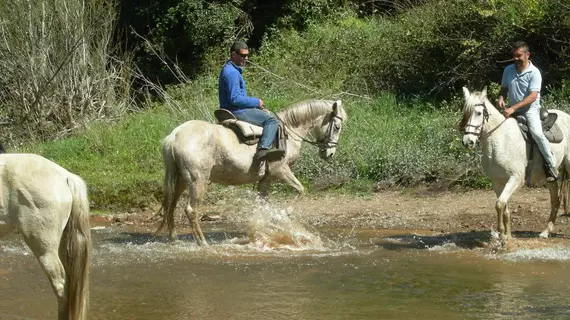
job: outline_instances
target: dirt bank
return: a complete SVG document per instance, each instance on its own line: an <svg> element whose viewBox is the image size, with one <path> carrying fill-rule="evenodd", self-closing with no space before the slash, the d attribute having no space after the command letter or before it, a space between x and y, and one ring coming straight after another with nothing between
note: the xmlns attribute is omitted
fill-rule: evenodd
<svg viewBox="0 0 570 320"><path fill-rule="evenodd" d="M322 194L318 196L306 196L292 204L292 199L272 200L273 206L284 208L289 206L298 219L313 226L388 229L429 230L448 233L455 232L480 231L496 229L495 194L491 191L445 192L436 194L416 190L412 191L386 191L364 196L356 196L344 194ZM545 228L550 208L549 194L546 189L525 189L516 193L511 202L513 231L540 232ZM205 228L214 227L218 224L232 224L239 228L247 219L247 213L256 203L236 199L229 194L228 199L223 199L218 202L201 206L202 223ZM151 208L142 211L92 217L92 226L104 225L135 226L148 231L155 231L159 220L151 218L158 208ZM570 236L570 222L561 209L554 232ZM179 226L187 229L188 221L182 218L182 208L178 207Z"/></svg>

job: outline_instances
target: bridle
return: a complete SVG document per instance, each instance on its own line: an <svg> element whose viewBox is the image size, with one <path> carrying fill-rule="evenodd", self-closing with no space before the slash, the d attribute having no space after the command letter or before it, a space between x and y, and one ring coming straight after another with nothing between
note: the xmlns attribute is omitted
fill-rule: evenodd
<svg viewBox="0 0 570 320"><path fill-rule="evenodd" d="M480 137L482 132L482 126L487 122L489 118L489 114L486 106L485 103L480 103L475 105L475 107L480 106L484 107L483 108L483 115L484 119L480 125L472 125L468 123L466 125L464 129L466 129L464 131L466 135L473 135L477 137ZM473 128L473 131L470 131L469 128Z"/></svg>
<svg viewBox="0 0 570 320"><path fill-rule="evenodd" d="M322 142L318 142L318 140L316 143L320 148L322 150L329 148L336 147L338 144L338 142L334 141L333 142L331 138L333 133L333 127L334 123L333 119L339 119L342 123L345 119L337 115L335 115L331 117L331 121L329 121L329 123L325 132L325 138Z"/></svg>
<svg viewBox="0 0 570 320"><path fill-rule="evenodd" d="M469 124L465 125L465 131L464 129L465 135L473 135L482 139L487 138L501 126L508 118L505 118L501 123L491 130L487 132L485 136L482 136L482 126L486 123L484 122L488 122L489 116L488 110L484 102L479 104L474 105L477 106L483 106L483 113L484 119L481 124L477 126ZM475 131L473 132L468 131L468 127L473 127Z"/></svg>
<svg viewBox="0 0 570 320"><path fill-rule="evenodd" d="M333 129L334 121L331 120L334 118L339 119L342 123L344 120L343 118L337 115L332 116L330 121L325 132L325 139L322 141L312 141L307 139L298 133L294 130L275 113L274 112L275 117L291 132L301 140L319 148L321 151L330 148L338 146L338 142L332 140Z"/></svg>

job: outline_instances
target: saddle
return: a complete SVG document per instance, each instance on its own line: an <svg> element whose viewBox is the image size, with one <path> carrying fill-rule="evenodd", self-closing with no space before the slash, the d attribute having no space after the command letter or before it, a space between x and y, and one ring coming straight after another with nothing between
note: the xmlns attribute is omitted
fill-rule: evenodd
<svg viewBox="0 0 570 320"><path fill-rule="evenodd" d="M231 112L225 109L220 108L214 111L214 114L219 124L229 128L236 134L241 142L250 145L254 145L258 143L263 131L262 127L251 124L247 122L238 120ZM286 150L286 146L287 134L281 121L279 121L279 129L277 133L277 137L274 142L275 148Z"/></svg>
<svg viewBox="0 0 570 320"><path fill-rule="evenodd" d="M560 143L563 138L563 134L560 128L556 123L558 116L556 113L549 113L547 109L541 108L540 113L540 117L543 131L545 135L549 142L554 143ZM519 127L524 138L527 142L532 144L534 143L530 134L526 118L521 115L516 116Z"/></svg>
<svg viewBox="0 0 570 320"><path fill-rule="evenodd" d="M240 141L248 145L254 145L258 143L260 138L262 134L263 128L246 122L238 120L231 112L225 109L218 108L220 109L215 110L214 114L219 124L229 128L236 133Z"/></svg>

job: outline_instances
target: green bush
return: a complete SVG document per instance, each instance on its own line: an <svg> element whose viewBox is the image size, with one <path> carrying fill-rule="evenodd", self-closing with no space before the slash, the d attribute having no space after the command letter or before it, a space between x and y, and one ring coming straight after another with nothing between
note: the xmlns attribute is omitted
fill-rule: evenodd
<svg viewBox="0 0 570 320"><path fill-rule="evenodd" d="M386 90L405 96L420 95L443 99L451 97L462 85L481 87L491 81L499 81L504 65L496 62L510 58L510 45L517 40L526 40L531 46L534 62L543 70L545 84L557 86L568 77L570 49L570 7L558 1L525 0L516 2L505 0L484 1L458 0L409 0L389 1L335 0L290 0L271 4L258 0L221 1L208 2L193 0L170 0L154 3L144 3L132 7L123 2L121 21L149 39L145 47L137 52L137 66L150 78L167 84L181 80L164 64L176 62L181 71L190 79L217 69L227 55L227 48L233 39L254 37L250 44L261 51L257 63L285 76L292 74L302 83L316 88L318 93L328 94L336 89L373 95ZM259 74L263 81L275 82L274 87L283 86L283 81ZM130 36L129 43L138 43L141 39Z"/></svg>
<svg viewBox="0 0 570 320"><path fill-rule="evenodd" d="M170 0L149 6L142 12L153 15L153 29L146 35L147 41L138 54L137 62L146 75L155 82L170 83L183 80L176 76L182 74L191 79L208 69L209 63L220 61L235 38L248 36L250 22L244 12L237 7L235 1L222 1L222 3L213 3L196 0ZM179 69L174 72L167 65L175 65Z"/></svg>
<svg viewBox="0 0 570 320"><path fill-rule="evenodd" d="M456 108L431 109L429 103L417 101L406 103L398 103L393 95L383 95L371 102L354 101L346 100L344 104L350 117L343 132L337 154L333 161L325 163L316 158L316 153L307 154L297 163L294 171L309 180L326 175L331 176L341 175L353 179L361 179L375 181L386 181L405 186L415 185L426 182L434 182L443 179L453 180L470 169L480 172L478 156L464 149L461 143L460 138L455 126L460 115Z"/></svg>
<svg viewBox="0 0 570 320"><path fill-rule="evenodd" d="M525 39L531 44L533 61L543 69L546 89L543 96L544 106L569 110L568 52L564 44L570 43L568 12L561 3L525 0L519 3L504 1L432 0L414 2L410 8L391 15L378 15L361 18L353 11L330 11L328 20L320 23L317 16L301 30L276 30L266 37L261 48L251 58L254 63L244 71L250 95L261 97L274 112L295 102L309 98L342 98L349 117L341 137L335 158L327 162L318 158L316 150L308 145L304 146L302 156L293 169L298 178L311 190L319 189L324 179L360 192L378 181L393 185L407 186L423 183L461 184L479 188L489 188L489 180L482 175L478 151L467 151L461 144L461 136L456 130L462 102L460 86L467 85L473 90L480 90L484 84L495 95L504 65L495 62L511 57L509 47L514 40ZM29 149L45 155L84 177L89 185L94 205L99 208L141 206L160 199L163 168L159 152L160 140L176 126L188 119L212 120L212 112L217 106L217 76L224 59L220 59L209 71L192 81L170 86L162 94L162 101L146 112L134 114L111 126L106 123L90 127L83 136L42 145ZM314 4L326 5L324 1L307 2L307 11Z"/></svg>
<svg viewBox="0 0 570 320"><path fill-rule="evenodd" d="M222 0L212 1L190 0L167 0L152 2L120 2L120 24L117 40L129 50L134 50L138 69L148 78L164 84L178 83L181 79L179 73L190 79L194 79L222 61L226 55L231 42L237 39L255 38L249 42L253 49L257 49L264 34L276 28L288 28L303 30L308 26L320 21L332 13L347 7L345 0L293 0L268 2L264 0ZM174 72L165 64L177 64L178 71Z"/></svg>
<svg viewBox="0 0 570 320"><path fill-rule="evenodd" d="M505 1L433 0L392 16L377 15L365 18L357 18L354 13L337 14L323 23L308 26L307 31L301 32L289 29L274 33L266 39L255 62L284 77L315 89L315 91L306 90L306 95L323 95L343 91L372 95L385 91L391 91L401 96L421 96L448 100L464 85L481 87L492 81L499 82L503 68L507 65L496 62L510 58L510 47L516 40L525 40L530 44L533 61L543 70L545 85L559 86L562 80L568 77L568 61L570 38L570 9L554 1L527 1L517 2ZM298 90L300 85L271 76L262 70L253 77L261 80L263 91L283 95ZM555 34L551 39L544 34Z"/></svg>

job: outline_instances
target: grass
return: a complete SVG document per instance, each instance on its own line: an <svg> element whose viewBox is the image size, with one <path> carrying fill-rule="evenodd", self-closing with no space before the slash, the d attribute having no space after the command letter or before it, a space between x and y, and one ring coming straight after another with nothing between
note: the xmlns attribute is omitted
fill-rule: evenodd
<svg viewBox="0 0 570 320"><path fill-rule="evenodd" d="M460 118L461 98L451 90L447 101L435 102L415 97L403 97L377 88L388 89L392 78L406 85L424 85L431 80L417 73L411 83L404 74L421 71L420 59L409 58L409 54L423 51L411 51L399 40L409 27L421 22L412 16L402 20L385 18L361 19L349 15L320 24L311 25L306 32L283 31L266 40L257 55L251 57L257 66L247 67L244 73L250 95L261 97L272 111L278 111L295 102L310 98L342 98L349 118L343 129L335 157L326 163L318 157L315 149L308 145L303 146L301 159L292 168L309 193L338 192L367 196L375 189L413 186L425 184L447 187L456 184L479 188L489 188L489 180L481 174L478 152L469 151L461 146L461 137L455 127ZM162 197L163 166L160 154L160 142L176 126L190 119L213 120L213 111L217 106L217 70L212 70L193 81L167 88L161 92L162 102L155 103L144 112L132 113L115 123L96 122L76 137L22 147L16 150L41 154L83 177L88 185L93 208L99 210L122 210L159 203ZM568 110L569 84L565 83L559 90L551 90L544 104ZM230 189L212 184L208 189L207 198L223 197ZM294 192L290 187L278 184L273 189L276 195L288 196ZM238 187L246 190L252 186Z"/></svg>
<svg viewBox="0 0 570 320"><path fill-rule="evenodd" d="M24 147L17 151L38 153L84 178L88 184L92 207L102 209L122 209L132 206L145 206L157 201L160 196L162 169L162 162L159 150L161 139L169 133L176 123L168 114L155 109L142 113L133 114L116 124L97 123L88 128L83 134L72 138Z"/></svg>
<svg viewBox="0 0 570 320"><path fill-rule="evenodd" d="M439 106L435 108L428 103L415 101L399 102L392 94L384 94L373 100L345 99L344 103L350 118L343 130L335 158L329 162L321 160L312 146L305 144L300 161L293 168L295 173L307 188L308 193L316 193L333 190L363 195L369 194L377 181L388 181L393 185L408 186L453 176L470 165L477 165L472 153L467 152L459 145L458 134L453 127L459 117L457 108ZM175 109L165 104L159 104L144 112L135 113L114 124L100 122L91 126L82 134L72 138L23 147L16 151L38 153L83 177L87 182L93 208L101 210L125 210L132 207L143 207L159 203L162 198L163 167L160 152L160 142L175 127L191 117L205 119L208 113L216 108L210 91L207 95L192 86L209 87L201 83L193 83L184 88L178 87L171 91L173 99L171 105L184 105L197 100L188 96L189 92L200 95L202 108ZM212 185L207 189L211 197L221 196L226 187ZM292 188L278 184L272 189L278 194L293 194ZM285 105L277 105L273 110L280 109ZM242 186L245 190L253 186Z"/></svg>

